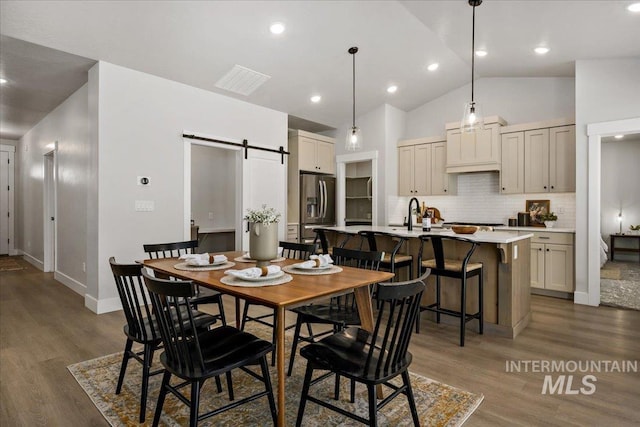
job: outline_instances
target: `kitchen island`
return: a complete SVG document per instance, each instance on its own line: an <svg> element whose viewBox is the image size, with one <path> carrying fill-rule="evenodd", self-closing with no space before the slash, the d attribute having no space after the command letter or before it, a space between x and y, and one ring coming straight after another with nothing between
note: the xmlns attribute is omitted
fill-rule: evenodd
<svg viewBox="0 0 640 427"><path fill-rule="evenodd" d="M376 231L407 239L401 252L411 254L414 258L414 278L418 268L418 256L421 242L418 237L422 235L447 235L464 237L479 243L470 261L483 263L484 297L484 315L485 333L515 338L528 324L531 318L530 299L530 240L533 234L508 231L480 231L470 235L457 235L450 230L432 228L431 232L424 232L418 227L409 232L406 227L364 226L342 226L340 227L322 227L330 243L340 241L338 234L347 234L354 235L344 247L368 249L366 242L361 244L361 239L356 235L360 231ZM441 278L443 307L458 311L460 302L459 282L448 278ZM445 241L445 257L463 259L469 246L452 241ZM467 312L472 313L478 310L477 287L477 280L473 279L468 282L467 303ZM427 290L423 298L423 306L435 302L435 278L430 276L427 282ZM391 251L395 243L393 237L380 240L378 250ZM423 259L434 258L431 244L425 244ZM457 322L457 319L447 316L442 316L442 322ZM432 313L424 312L422 318L436 318ZM472 327L477 331L477 320L472 320Z"/></svg>

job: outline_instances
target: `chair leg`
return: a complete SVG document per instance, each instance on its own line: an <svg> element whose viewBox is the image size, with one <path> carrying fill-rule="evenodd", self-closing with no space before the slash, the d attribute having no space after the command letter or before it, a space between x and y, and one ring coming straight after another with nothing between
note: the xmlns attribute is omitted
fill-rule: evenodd
<svg viewBox="0 0 640 427"><path fill-rule="evenodd" d="M163 378L161 388L158 396L154 418L153 423L153 427L157 427L159 424L163 406L167 392L167 388L166 388L169 383L172 374L168 371L164 371Z"/></svg>
<svg viewBox="0 0 640 427"><path fill-rule="evenodd" d="M408 401L412 417L414 424L414 426L419 427L420 425L416 406L414 396L411 385L408 371L405 370L402 374L402 378L406 389L406 394Z"/></svg>
<svg viewBox="0 0 640 427"><path fill-rule="evenodd" d="M266 357L262 357L260 360L262 375L264 381L270 408L274 425L277 423L277 413L275 401L273 391L272 384L270 378L269 369L266 361Z"/></svg>
<svg viewBox="0 0 640 427"><path fill-rule="evenodd" d="M279 319L277 319L277 314L275 309L274 308L273 315L273 319L272 338L272 342L275 346L276 342L277 326ZM276 350L272 351L271 359L271 366L275 366L276 356Z"/></svg>
<svg viewBox="0 0 640 427"><path fill-rule="evenodd" d="M218 299L218 307L221 321L223 326L225 326L227 325L225 313L223 304L222 295L220 295Z"/></svg>
<svg viewBox="0 0 640 427"><path fill-rule="evenodd" d="M189 427L197 427L198 419L198 415L200 392L200 388L201 384L200 381L193 381L191 384L191 389L190 412L190 418Z"/></svg>
<svg viewBox="0 0 640 427"><path fill-rule="evenodd" d="M356 383L355 380L351 379L350 396L350 403L355 403L355 387Z"/></svg>
<svg viewBox="0 0 640 427"><path fill-rule="evenodd" d="M460 322L460 346L463 347L464 345L466 325L466 275L463 275L461 283L461 298L460 317L461 315Z"/></svg>
<svg viewBox="0 0 640 427"><path fill-rule="evenodd" d="M307 365L301 394L299 406L298 413L296 421L296 427L300 427L302 423L303 416L306 403L309 391L310 385L311 380L313 372L313 368L309 362L307 362Z"/></svg>
<svg viewBox="0 0 640 427"><path fill-rule="evenodd" d="M133 343L132 339L127 338L124 352L118 381L115 394L117 395L120 394L129 358L131 357L130 355Z"/></svg>
<svg viewBox="0 0 640 427"><path fill-rule="evenodd" d="M241 332L245 330L245 325L247 320L248 314L248 309L250 305L250 303L246 301L245 302L243 310L242 320L240 328Z"/></svg>
<svg viewBox="0 0 640 427"><path fill-rule="evenodd" d="M376 386L372 384L367 384L368 393L369 415L369 426L373 427L377 427L377 405Z"/></svg>
<svg viewBox="0 0 640 427"><path fill-rule="evenodd" d="M294 334L291 351L289 365L287 373L287 376L291 376L292 371L298 342L300 334L300 330L302 325L302 322L300 316L297 317L296 324Z"/></svg>
<svg viewBox="0 0 640 427"><path fill-rule="evenodd" d="M149 373L152 362L153 356L153 349L151 344L145 344L144 347L142 373L141 397L140 404L140 409L139 420L141 424L145 421L146 407L148 389Z"/></svg>
<svg viewBox="0 0 640 427"><path fill-rule="evenodd" d="M340 388L340 375L336 373L335 377L334 388L334 400L339 400Z"/></svg>
<svg viewBox="0 0 640 427"><path fill-rule="evenodd" d="M436 306L437 310L436 315L436 320L438 324L440 323L441 313L440 315L441 301L440 292L441 286L440 275L436 276Z"/></svg>
<svg viewBox="0 0 640 427"><path fill-rule="evenodd" d="M222 392L222 388L221 381L219 376L215 376L215 380L217 392L220 393Z"/></svg>
<svg viewBox="0 0 640 427"><path fill-rule="evenodd" d="M231 371L227 371L225 375L226 377L228 390L229 392L229 400L232 401L234 400L234 395L232 379Z"/></svg>
<svg viewBox="0 0 640 427"><path fill-rule="evenodd" d="M483 304L483 270L481 269L479 276L479 284L478 282L479 290L479 334L483 334L483 322L484 318L483 313L484 315Z"/></svg>

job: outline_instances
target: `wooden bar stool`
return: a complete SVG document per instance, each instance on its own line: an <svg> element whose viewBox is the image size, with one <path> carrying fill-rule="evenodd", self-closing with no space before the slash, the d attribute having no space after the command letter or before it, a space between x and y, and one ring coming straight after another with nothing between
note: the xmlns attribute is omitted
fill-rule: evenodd
<svg viewBox="0 0 640 427"><path fill-rule="evenodd" d="M421 244L419 256L421 270L431 269L431 274L436 276L436 303L420 307L420 311L431 311L436 313L436 321L440 324L440 314L446 314L460 318L460 346L464 346L466 323L474 318L479 320L479 333L483 335L483 263L468 262L479 243L466 238L454 236L443 236L425 235L420 236ZM460 292L460 311L451 310L441 307L441 276L459 279L461 283ZM478 311L474 314L466 314L466 301L467 279L478 275ZM471 246L462 260L445 258L443 246L444 239ZM431 239L435 258L423 261L423 254L424 244ZM419 332L419 316L415 331Z"/></svg>

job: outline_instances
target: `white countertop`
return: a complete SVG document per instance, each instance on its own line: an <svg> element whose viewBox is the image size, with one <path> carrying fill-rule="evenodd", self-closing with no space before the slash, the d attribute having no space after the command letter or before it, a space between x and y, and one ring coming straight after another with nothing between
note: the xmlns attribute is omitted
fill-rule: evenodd
<svg viewBox="0 0 640 427"><path fill-rule="evenodd" d="M551 228L541 227L518 227L500 226L495 228L495 230L519 231L538 232L544 232L567 233L575 233L575 229L569 228L565 228L555 227Z"/></svg>
<svg viewBox="0 0 640 427"><path fill-rule="evenodd" d="M533 237L533 233L521 234L511 231L495 231L491 232L485 231L479 231L473 234L456 234L452 231L447 229L434 229L433 227L431 232L423 232L421 227L414 227L412 231L408 231L406 227L382 226L340 226L338 227L317 227L329 230L339 231L356 234L359 231L372 231L383 232L403 237L416 238L422 235L431 235L454 236L463 237L481 243L493 243L497 244L504 243L510 243Z"/></svg>

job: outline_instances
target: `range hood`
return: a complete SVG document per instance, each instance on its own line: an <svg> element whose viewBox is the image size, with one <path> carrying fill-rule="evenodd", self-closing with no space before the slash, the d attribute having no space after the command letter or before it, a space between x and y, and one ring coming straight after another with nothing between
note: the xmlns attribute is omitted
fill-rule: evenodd
<svg viewBox="0 0 640 427"><path fill-rule="evenodd" d="M501 171L501 138L500 131L502 126L506 125L506 121L499 116L490 116L485 119L484 129L471 133L461 133L460 128L460 122L455 122L447 123L446 127L447 131L447 162L446 173L455 173L497 171Z"/></svg>

